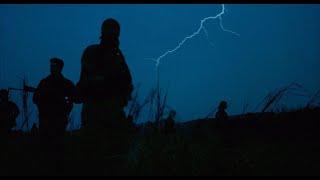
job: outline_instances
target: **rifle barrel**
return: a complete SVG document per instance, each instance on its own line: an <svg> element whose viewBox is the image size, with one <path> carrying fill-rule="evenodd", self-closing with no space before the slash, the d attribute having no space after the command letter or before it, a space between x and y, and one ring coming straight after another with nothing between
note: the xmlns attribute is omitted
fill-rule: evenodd
<svg viewBox="0 0 320 180"><path fill-rule="evenodd" d="M10 90L19 91L33 92L35 92L36 88L31 87L27 86L25 87L23 88L25 89L15 88L9 88L9 92Z"/></svg>

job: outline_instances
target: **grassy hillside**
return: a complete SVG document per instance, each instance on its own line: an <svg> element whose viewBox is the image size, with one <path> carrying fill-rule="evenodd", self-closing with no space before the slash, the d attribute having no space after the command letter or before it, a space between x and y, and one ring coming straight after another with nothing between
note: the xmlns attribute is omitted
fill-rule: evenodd
<svg viewBox="0 0 320 180"><path fill-rule="evenodd" d="M65 146L61 164L61 174L70 175L189 175L320 175L320 140L320 121L320 109L306 109L289 112L254 114L249 114L233 117L226 123L216 127L214 119L204 119L178 124L177 133L170 134L148 131L139 131L131 135L129 140L130 144L129 152L110 153L108 149L108 141L99 148L90 150L93 155L91 161L84 152L87 142L94 141L94 137L89 141L81 132L69 133L65 140ZM57 172L44 170L43 165L51 163L41 161L40 148L37 142L37 137L30 134L19 134L12 138L9 146L1 148L1 167L0 175L28 175L57 174Z"/></svg>

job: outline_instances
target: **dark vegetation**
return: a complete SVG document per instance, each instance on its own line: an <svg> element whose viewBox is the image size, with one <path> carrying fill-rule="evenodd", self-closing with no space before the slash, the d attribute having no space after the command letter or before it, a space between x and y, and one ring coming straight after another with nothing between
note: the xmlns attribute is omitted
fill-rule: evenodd
<svg viewBox="0 0 320 180"><path fill-rule="evenodd" d="M128 151L124 152L111 152L107 137L103 145L89 150L92 154L88 158L88 150L86 145L96 141L95 137L87 137L81 129L65 133L66 135L58 169L50 168L52 161L45 161L41 155L42 148L39 142L38 130L35 126L30 132L23 132L19 131L12 133L8 142L2 144L0 158L0 175L320 175L319 167L320 157L320 130L320 110L318 102L319 92L315 93L304 107L295 110L279 107L279 103L282 97L289 94L302 95L302 87L295 83L289 85L269 93L259 105L257 113L248 113L244 111L243 115L232 116L222 123L217 123L216 119L211 118L216 109L205 118L183 123L176 122L174 131L165 131L163 123L167 114L175 113L166 103L167 92L164 96L160 88L151 90L150 94L140 103L138 99L138 87L133 94L128 113L128 122L133 122L134 128L132 132L127 132L130 138L127 139ZM136 124L135 120L140 116L143 108L148 108L150 121L143 124ZM24 111L28 112L26 98L24 98ZM121 139L122 134L118 134L114 139ZM28 115L24 122L28 125Z"/></svg>
<svg viewBox="0 0 320 180"><path fill-rule="evenodd" d="M214 119L205 119L177 124L177 132L165 134L158 130L154 131L151 125L147 129L141 125L136 127L136 132L130 137L130 153L108 154L108 147L96 149L94 156L100 161L89 161L82 155L83 147L86 137L82 136L81 131L69 132L65 141L65 146L61 174L70 175L98 175L97 168L101 169L102 175L319 175L320 149L320 134L319 128L320 108L306 108L298 110L276 113L266 113L246 114L239 116L231 117L229 121L219 127L215 125ZM8 148L1 148L1 175L41 175L41 173L50 174L42 169L37 141L36 131L28 133L13 133ZM58 175L55 171L50 173Z"/></svg>

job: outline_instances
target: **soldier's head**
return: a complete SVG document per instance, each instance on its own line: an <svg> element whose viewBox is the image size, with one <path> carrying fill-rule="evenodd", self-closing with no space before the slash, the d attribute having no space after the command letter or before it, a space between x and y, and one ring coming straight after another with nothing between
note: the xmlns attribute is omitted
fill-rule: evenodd
<svg viewBox="0 0 320 180"><path fill-rule="evenodd" d="M4 102L9 100L9 94L8 90L2 89L0 91L0 102Z"/></svg>
<svg viewBox="0 0 320 180"><path fill-rule="evenodd" d="M64 64L63 60L62 60L58 58L53 58L51 59L50 60L50 71L52 75L60 75L63 69L64 65Z"/></svg>
<svg viewBox="0 0 320 180"><path fill-rule="evenodd" d="M119 38L120 34L120 25L115 19L109 18L110 19L106 19L103 23L101 29L101 37L99 38L104 39L105 39L109 37L118 38Z"/></svg>
<svg viewBox="0 0 320 180"><path fill-rule="evenodd" d="M228 108L228 105L226 101L221 101L218 108L220 109L218 110L224 110Z"/></svg>

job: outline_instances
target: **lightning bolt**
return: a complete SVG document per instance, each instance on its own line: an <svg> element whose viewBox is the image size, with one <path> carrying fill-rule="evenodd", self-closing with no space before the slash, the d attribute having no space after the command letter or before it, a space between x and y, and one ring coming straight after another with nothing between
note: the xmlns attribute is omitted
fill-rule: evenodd
<svg viewBox="0 0 320 180"><path fill-rule="evenodd" d="M191 35L187 36L182 40L179 43L176 47L172 49L167 51L158 57L156 58L146 58L147 60L151 60L155 62L156 66L157 67L158 67L162 59L178 50L189 40L200 34L201 31L203 30L210 45L212 46L214 45L209 39L209 35L207 29L206 29L204 24L208 21L210 20L214 20L218 19L219 21L219 25L222 31L230 33L236 36L240 36L239 34L233 31L226 29L223 25L222 21L222 17L225 13L226 11L225 6L223 3L222 6L221 12L216 15L207 17L201 20L199 28L194 32Z"/></svg>

